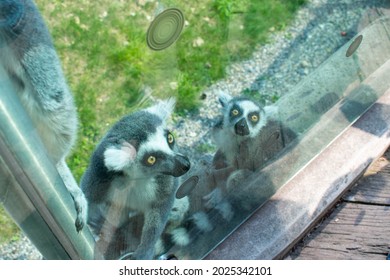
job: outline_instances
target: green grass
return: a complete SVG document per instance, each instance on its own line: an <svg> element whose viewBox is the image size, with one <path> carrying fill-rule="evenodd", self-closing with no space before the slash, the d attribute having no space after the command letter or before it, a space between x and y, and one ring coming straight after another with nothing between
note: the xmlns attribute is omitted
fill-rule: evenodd
<svg viewBox="0 0 390 280"><path fill-rule="evenodd" d="M178 99L176 111L180 114L195 111L201 102L199 96L202 90L224 77L226 68L232 62L248 58L255 47L266 42L271 29L280 31L292 19L295 12L305 0L199 0L183 6L183 1L175 0L164 1L166 7L179 7L184 13L186 22L183 32L175 44L162 51L151 51L145 43L147 29L157 7L152 0L142 6L133 1L86 0L82 1L36 0L53 36L57 50L61 58L66 76L76 99L80 121L78 144L68 162L77 180L79 180L87 165L89 157L97 142L110 125L122 116L147 104L148 92L159 98L174 96Z"/></svg>
<svg viewBox="0 0 390 280"><path fill-rule="evenodd" d="M74 94L80 121L77 145L67 161L78 182L88 163L89 158L96 144L111 124L122 116L148 104L149 96L161 98L174 95L177 99L176 113L196 112L199 105L201 91L223 77L227 66L233 62L248 58L256 46L266 43L271 29L276 31L284 28L293 17L295 12L306 0L200 0L187 2L180 0L163 0L165 7L177 7L183 11L186 22L182 33L176 43L163 51L153 51L148 48L145 40L147 29L156 12L156 1L67 0L35 0L50 29L69 84ZM4 233L0 227L0 236Z"/></svg>
<svg viewBox="0 0 390 280"><path fill-rule="evenodd" d="M13 223L11 219L2 207L0 207L0 244L6 243L7 242L14 241L18 240L20 236L18 227Z"/></svg>

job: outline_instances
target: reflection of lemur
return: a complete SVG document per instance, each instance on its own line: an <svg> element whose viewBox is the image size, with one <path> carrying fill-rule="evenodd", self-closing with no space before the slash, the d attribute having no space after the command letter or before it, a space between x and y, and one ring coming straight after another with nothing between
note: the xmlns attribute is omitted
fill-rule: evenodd
<svg viewBox="0 0 390 280"><path fill-rule="evenodd" d="M156 250L155 255L160 259L169 259L172 257L169 255L164 255L170 247L174 245L184 246L188 245L190 241L187 233L187 229L181 227L184 220L185 219L189 209L189 201L187 196L182 198L175 198L172 209L169 215L167 224L159 240L156 245Z"/></svg>
<svg viewBox="0 0 390 280"><path fill-rule="evenodd" d="M213 160L213 164L218 173L224 170L228 175L225 188L218 188L210 194L207 198L209 206L216 206L221 202L222 196L221 191L225 193L230 201L235 204L237 203L247 209L251 209L254 202L248 201L248 197L252 196L245 191L245 184L252 180L251 175L263 167L271 160L290 142L295 138L295 134L290 130L282 125L278 119L277 110L276 106L269 106L263 107L256 102L246 97L232 97L226 93L220 93L219 100L222 106L222 118L212 131L215 142L218 148Z"/></svg>
<svg viewBox="0 0 390 280"><path fill-rule="evenodd" d="M81 185L89 204L89 212L88 223L98 240L97 242L103 252L104 258L119 258L118 252L112 252L117 247L121 247L119 251L135 250L130 258L137 259L153 259L155 246L165 226L171 210L178 185L176 178L186 173L190 167L189 159L176 151L174 137L166 128L165 121L170 115L174 107L174 100L170 99L161 102L149 108L131 114L123 118L112 127L98 145L92 156L90 164L82 178ZM134 244L116 244L121 238L135 242L140 241L134 248ZM131 237L132 232L138 232Z"/></svg>
<svg viewBox="0 0 390 280"><path fill-rule="evenodd" d="M218 150L214 158L214 166L218 169L229 166L235 167L235 169L248 169L253 171L263 167L265 163L284 147L287 136L291 135L285 135L277 118L277 109L273 106L269 106L263 107L256 102L246 97L232 97L225 93L220 93L219 100L222 106L222 111L223 115L220 121L214 128L212 132Z"/></svg>
<svg viewBox="0 0 390 280"><path fill-rule="evenodd" d="M73 197L77 213L76 225L77 231L81 230L87 217L87 203L83 194L73 177L65 162L65 158L75 141L77 128L77 116L72 96L65 81L62 70L49 33L33 1L29 0L1 0L0 5L0 66L4 67L18 94L22 104L32 120L44 145L47 149L49 157L53 160L66 186Z"/></svg>
<svg viewBox="0 0 390 280"><path fill-rule="evenodd" d="M187 246L199 234L213 230L213 235L225 235L224 230L228 230L231 221L239 214L241 219L258 206L263 197L259 197L259 191L254 191L253 186L248 187L249 183L256 178L256 172L262 168L271 160L291 141L295 138L295 134L281 124L278 119L276 107L272 106L261 107L257 102L245 97L232 97L225 93L221 93L219 99L222 109L222 117L212 130L212 135L217 146L217 151L213 158L212 163L198 164L199 169L192 169L189 173L189 178L182 184L177 193L181 197L188 195L190 204L187 217L181 226L177 228L169 243L181 246L185 245L183 241L187 240ZM198 246L209 246L205 237ZM175 239L182 242L175 242Z"/></svg>

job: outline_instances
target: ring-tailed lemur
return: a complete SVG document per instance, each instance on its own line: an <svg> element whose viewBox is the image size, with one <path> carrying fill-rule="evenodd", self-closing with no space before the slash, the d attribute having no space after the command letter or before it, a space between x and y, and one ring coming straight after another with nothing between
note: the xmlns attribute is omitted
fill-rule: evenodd
<svg viewBox="0 0 390 280"><path fill-rule="evenodd" d="M218 149L211 162L191 172L189 179L185 180L177 192L182 196L188 195L190 204L188 216L172 237L171 244L181 245L173 240L188 240L187 245L195 238L194 234L200 234L214 230L218 225L222 231L233 218L242 218L259 206L259 199L252 188L246 186L257 177L256 172L260 170L281 151L295 138L295 134L290 130L282 125L278 119L276 106L262 106L253 100L246 97L233 97L222 91L219 95L219 101L222 106L222 117L212 129L212 135ZM241 217L235 217L238 212Z"/></svg>
<svg viewBox="0 0 390 280"><path fill-rule="evenodd" d="M272 105L263 107L253 100L246 97L233 97L226 93L221 92L219 96L219 101L222 106L222 111L223 115L218 124L214 127L212 132L214 140L218 148L213 160L213 166L219 173L224 169L228 175L225 187L215 189L207 198L207 203L210 207L214 207L220 203L223 198L222 191L233 204L239 205L245 209L251 209L256 203L256 201L248 201L248 193L245 189L245 185L252 179L252 174L262 168L289 144L296 137L295 133L283 125L279 120L277 107Z"/></svg>
<svg viewBox="0 0 390 280"><path fill-rule="evenodd" d="M1 0L0 5L0 64L8 74L8 79L12 81L22 104L32 120L45 147L49 156L56 165L57 169L74 200L77 216L75 224L78 232L82 229L87 218L87 203L83 194L65 162L65 158L75 141L77 130L77 117L72 95L69 90L62 71L59 59L54 48L49 32L37 8L32 0Z"/></svg>
<svg viewBox="0 0 390 280"><path fill-rule="evenodd" d="M253 171L263 167L265 163L284 147L285 137L280 127L281 125L278 119L276 106L268 106L264 107L253 100L246 97L233 97L226 93L222 92L219 95L219 101L222 106L222 116L220 120L214 127L212 133L213 137L218 149L214 157L213 164L217 170L231 165L236 169L248 169Z"/></svg>
<svg viewBox="0 0 390 280"><path fill-rule="evenodd" d="M96 237L98 246L105 259L118 259L123 252L135 251L129 257L133 259L153 259L156 244L167 222L173 203L178 184L178 177L186 173L190 168L190 163L187 157L177 152L173 135L166 129L166 120L174 109L174 99L168 99L148 108L126 116L117 122L107 133L96 148L91 158L90 163L81 180L81 186L86 196L89 206L88 223Z"/></svg>

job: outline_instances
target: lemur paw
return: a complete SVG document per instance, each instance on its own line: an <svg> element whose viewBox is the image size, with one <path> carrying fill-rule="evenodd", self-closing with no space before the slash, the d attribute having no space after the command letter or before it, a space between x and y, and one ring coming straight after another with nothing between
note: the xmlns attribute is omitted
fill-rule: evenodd
<svg viewBox="0 0 390 280"><path fill-rule="evenodd" d="M77 197L74 197L74 201L76 212L77 217L76 218L75 225L77 232L80 232L84 227L87 221L88 212L87 214L88 205L84 195L81 195L76 198Z"/></svg>
<svg viewBox="0 0 390 280"><path fill-rule="evenodd" d="M85 224L83 220L79 217L77 217L75 222L75 226L78 233L79 232L83 229Z"/></svg>

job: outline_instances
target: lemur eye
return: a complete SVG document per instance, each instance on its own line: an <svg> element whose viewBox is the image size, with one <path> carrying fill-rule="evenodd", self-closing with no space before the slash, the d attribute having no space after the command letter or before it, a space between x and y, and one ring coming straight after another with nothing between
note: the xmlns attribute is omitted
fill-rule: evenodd
<svg viewBox="0 0 390 280"><path fill-rule="evenodd" d="M259 119L260 118L256 115L252 115L251 117L251 121L253 122L257 122Z"/></svg>
<svg viewBox="0 0 390 280"><path fill-rule="evenodd" d="M156 161L156 157L152 156L149 156L147 160L147 163L150 165L154 165Z"/></svg>
<svg viewBox="0 0 390 280"><path fill-rule="evenodd" d="M239 113L240 112L236 109L233 109L231 112L233 116L237 116Z"/></svg>
<svg viewBox="0 0 390 280"><path fill-rule="evenodd" d="M174 142L174 136L170 133L168 133L167 138L168 143L171 144Z"/></svg>

